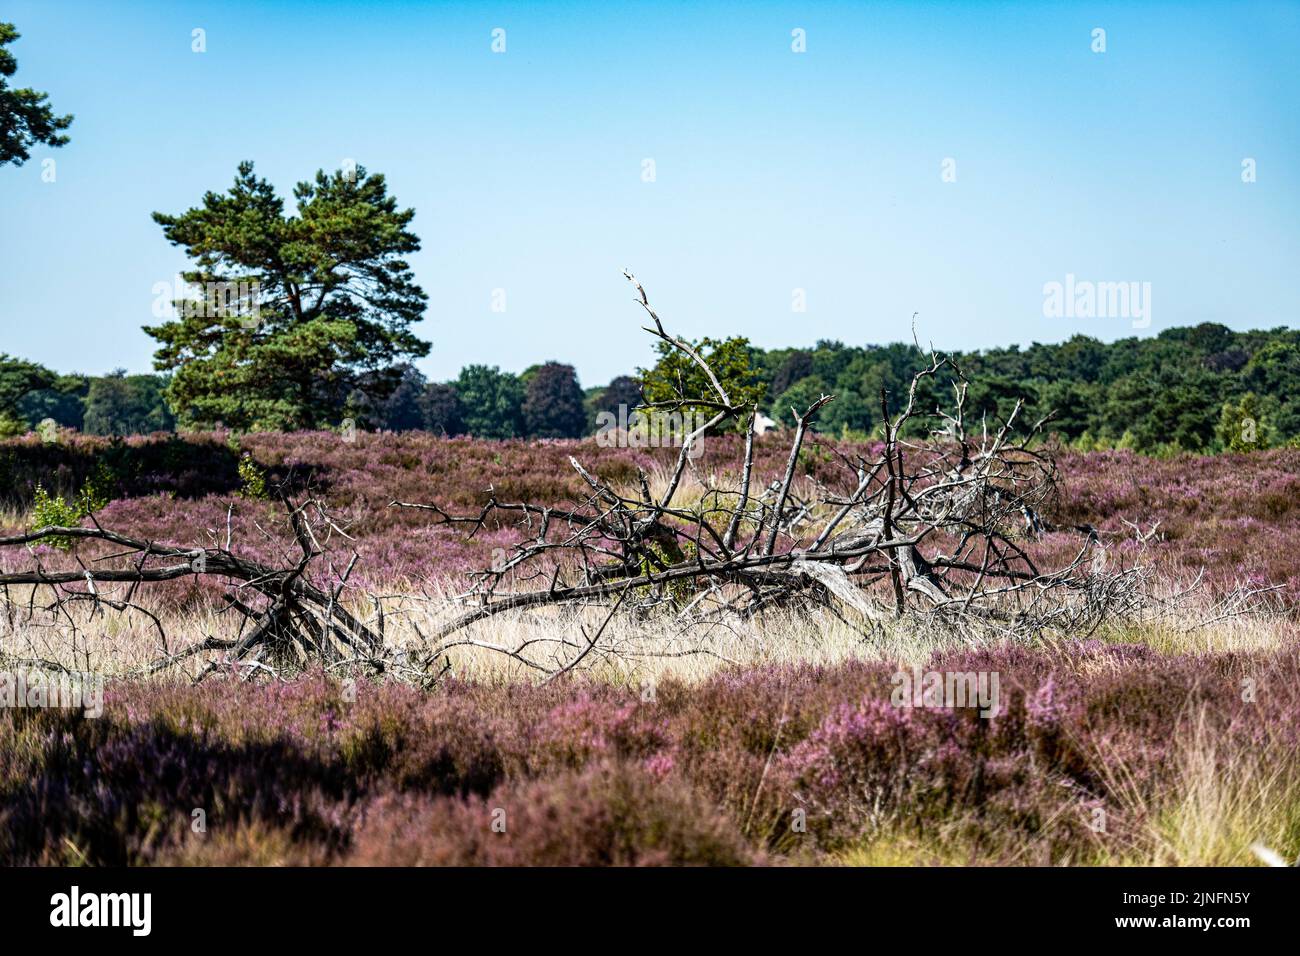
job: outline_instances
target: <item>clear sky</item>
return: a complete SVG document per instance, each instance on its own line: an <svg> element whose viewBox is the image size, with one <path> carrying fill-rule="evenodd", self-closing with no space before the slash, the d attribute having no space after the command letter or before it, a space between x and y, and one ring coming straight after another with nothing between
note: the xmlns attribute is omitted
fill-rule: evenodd
<svg viewBox="0 0 1300 956"><path fill-rule="evenodd" d="M951 349L1061 340L1081 331L1107 340L1212 320L1239 329L1297 325L1300 245L1300 4L646 3L153 2L5 0L0 17L18 26L16 85L47 90L57 111L76 114L67 148L35 150L26 166L0 168L0 349L67 371L148 370L154 286L184 265L149 214L181 211L230 183L242 158L283 189L350 158L386 176L424 243L412 263L431 304L419 332L435 346L420 367L439 380L476 361L515 371L551 358L575 364L584 385L601 384L651 357L622 268L637 272L670 327L692 336L744 334L761 347L808 345L823 337L858 344L909 339L913 312L922 338ZM1150 282L1150 327L1135 331L1129 318L1045 317L1044 284L1077 280ZM192 52L193 29L206 30L206 53ZM806 53L792 52L792 30L805 30ZM492 52L493 29L505 29L506 52ZM1242 182L1242 160L1255 160L1256 182ZM1093 29L1105 29L1106 52L1094 53ZM56 159L55 182L42 181L44 159ZM505 289L506 312L492 311L494 289ZM804 290L806 312L792 311L796 288Z"/></svg>

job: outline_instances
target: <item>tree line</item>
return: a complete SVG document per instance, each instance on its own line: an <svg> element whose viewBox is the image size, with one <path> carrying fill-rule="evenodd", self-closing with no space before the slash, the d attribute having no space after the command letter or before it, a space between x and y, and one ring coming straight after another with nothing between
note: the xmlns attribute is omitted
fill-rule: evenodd
<svg viewBox="0 0 1300 956"><path fill-rule="evenodd" d="M1220 324L1205 323L1192 327L1170 328L1151 338L1128 337L1108 344L1081 334L1059 344L1039 344L957 353L954 357L970 381L966 407L976 415L1004 421L1020 398L1026 403L1020 414L1026 426L1051 413L1046 429L1077 449L1122 447L1152 454L1251 450L1295 443L1300 439L1300 332L1283 327L1267 331L1235 332ZM838 434L868 434L879 419L881 386L897 400L924 357L914 345L852 347L836 342L819 342L813 349L784 349L754 354L758 381L773 418L823 392L837 395L821 416L820 429ZM943 406L950 383L928 379L917 399L928 408Z"/></svg>
<svg viewBox="0 0 1300 956"><path fill-rule="evenodd" d="M1288 328L1238 333L1216 323L1166 330L1152 338L1128 338L1108 344L1079 334L1065 342L957 353L954 357L970 379L967 406L973 416L1002 421L1022 398L1025 426L1052 412L1047 430L1071 446L1086 449L1121 447L1148 453L1237 451L1299 443L1300 437L1300 332ZM468 365L452 381L431 382L409 362L382 370L391 389L357 389L342 396L315 427L335 427L347 418L363 429L412 430L487 438L577 438L594 433L599 414L669 398L679 381L691 392L690 372L668 354L603 386L583 388L573 367L553 360L516 374L484 365ZM837 396L822 412L815 428L822 433L845 438L872 438L880 416L880 389L891 403L900 401L907 383L929 358L911 344L853 346L824 340L810 348L760 349L739 338L694 343L722 370L723 382L781 425L823 393ZM0 434L19 434L48 419L64 427L102 435L142 433L216 424L183 420L170 403L170 376L156 374L62 375L29 362L0 355ZM951 398L951 382L925 380L918 402L932 408Z"/></svg>

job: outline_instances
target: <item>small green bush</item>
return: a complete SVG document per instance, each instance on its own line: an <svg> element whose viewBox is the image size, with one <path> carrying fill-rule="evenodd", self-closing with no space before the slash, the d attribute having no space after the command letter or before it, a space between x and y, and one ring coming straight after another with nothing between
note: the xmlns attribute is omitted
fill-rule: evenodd
<svg viewBox="0 0 1300 956"><path fill-rule="evenodd" d="M61 496L51 495L40 483L36 486L31 518L32 530L37 531L52 527L76 527L89 514L102 510L111 502L116 483L112 469L100 462L86 480L77 496L70 501ZM66 536L55 536L45 540L51 545L62 550L69 550L74 542Z"/></svg>
<svg viewBox="0 0 1300 956"><path fill-rule="evenodd" d="M78 525L88 512L83 509L81 499L69 503L61 496L52 496L39 483L36 488L32 514L32 531L39 531L52 527L72 527ZM64 535L45 539L52 546L64 551L71 548L72 540Z"/></svg>
<svg viewBox="0 0 1300 956"><path fill-rule="evenodd" d="M265 472L248 453L244 453L239 460L238 471L241 481L240 495L245 498L256 500L265 500L268 496Z"/></svg>
<svg viewBox="0 0 1300 956"><path fill-rule="evenodd" d="M99 462L83 485L79 498L79 503L84 509L83 515L102 510L111 501L118 482L112 468L106 462Z"/></svg>

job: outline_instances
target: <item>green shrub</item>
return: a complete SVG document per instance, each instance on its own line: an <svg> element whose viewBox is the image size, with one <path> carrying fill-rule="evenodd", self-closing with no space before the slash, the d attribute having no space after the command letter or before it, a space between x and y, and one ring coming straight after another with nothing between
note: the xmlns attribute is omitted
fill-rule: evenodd
<svg viewBox="0 0 1300 956"><path fill-rule="evenodd" d="M111 502L116 485L116 480L110 467L101 461L84 483L81 490L75 498L68 500L61 496L51 495L40 483L36 485L31 520L32 530L37 531L52 527L76 527L89 514L102 510ZM62 550L69 550L74 542L66 536L57 536L45 540L51 545Z"/></svg>
<svg viewBox="0 0 1300 956"><path fill-rule="evenodd" d="M88 512L82 508L83 502L79 499L69 503L61 496L52 496L39 483L36 487L32 515L32 531L39 531L52 527L72 527L78 525ZM70 549L73 540L65 536L58 536L45 539L51 546L64 550Z"/></svg>
<svg viewBox="0 0 1300 956"><path fill-rule="evenodd" d="M83 515L99 511L106 507L112 499L117 485L117 480L112 468L106 462L98 462L82 487L78 501L83 510Z"/></svg>
<svg viewBox="0 0 1300 956"><path fill-rule="evenodd" d="M1237 402L1227 402L1223 406L1217 430L1217 436L1224 450L1237 453L1264 450L1272 445L1273 429L1261 413L1258 399L1254 393L1248 392Z"/></svg>
<svg viewBox="0 0 1300 956"><path fill-rule="evenodd" d="M246 498L256 500L264 500L268 497L266 477L265 472L248 453L244 453L239 460L238 471L241 481L240 496Z"/></svg>
<svg viewBox="0 0 1300 956"><path fill-rule="evenodd" d="M26 421L19 417L7 411L0 411L0 439L24 436L30 430Z"/></svg>

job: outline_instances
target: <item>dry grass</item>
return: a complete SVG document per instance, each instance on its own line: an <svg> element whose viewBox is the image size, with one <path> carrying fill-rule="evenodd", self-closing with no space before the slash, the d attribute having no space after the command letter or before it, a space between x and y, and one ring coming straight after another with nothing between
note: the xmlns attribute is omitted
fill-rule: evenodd
<svg viewBox="0 0 1300 956"><path fill-rule="evenodd" d="M1088 866L1164 867L1264 865L1269 852L1258 848L1292 847L1300 843L1300 776L1294 756L1283 741L1267 741L1256 750L1225 752L1202 712L1189 715L1173 731L1181 735L1176 770L1159 794L1141 794L1129 785L1129 772L1121 757L1113 753L1097 754L1093 765L1104 773L1106 790L1121 797L1122 806L1106 831L1097 834L1094 853L1059 862ZM833 863L850 866L1003 865L1041 865L1048 859L1045 844L1028 843L1015 852L992 858L977 845L970 832L949 824L946 832L928 831L923 838L891 831L836 854Z"/></svg>
<svg viewBox="0 0 1300 956"><path fill-rule="evenodd" d="M1143 803L1125 808L1125 814L1148 822L1140 851L1104 857L1098 862L1127 865L1177 866L1240 866L1260 863L1250 848L1257 843L1267 847L1294 846L1300 833L1300 783L1293 755L1287 755L1283 741L1265 741L1257 749L1224 754L1202 711L1183 721L1177 775L1157 806Z"/></svg>
<svg viewBox="0 0 1300 956"><path fill-rule="evenodd" d="M975 640L931 629L907 618L880 630L869 630L862 620L820 609L811 612L771 611L752 621L692 626L668 614L639 618L623 614L611 620L582 666L590 675L619 685L674 677L689 681L701 680L722 667L804 662L831 664L851 659L896 661L905 666L924 663L934 652L972 646ZM162 634L151 617L137 611L95 610L87 601L47 615L26 613L29 596L11 588L12 614L0 620L0 657L11 662L45 662L75 670L124 677L208 637L231 639L239 634L239 617L205 608L156 611ZM595 606L503 614L455 634L446 653L456 677L493 682L539 680L587 646L584 635L598 632L607 611ZM1295 642L1300 633L1293 615L1285 612L1215 619L1215 608L1189 600L1177 612L1104 628L1091 637L1107 642L1144 644L1164 654L1269 651ZM452 598L454 581L418 594L392 594L383 596L385 644L394 649L423 656L434 647L426 637L465 608ZM378 620L372 603L357 600L347 608L374 627ZM211 651L190 657L175 673L192 674L217 655Z"/></svg>

